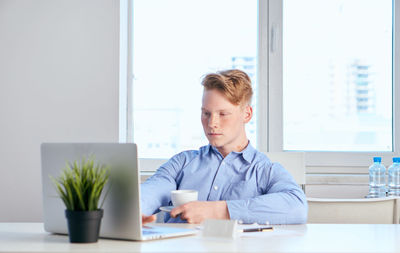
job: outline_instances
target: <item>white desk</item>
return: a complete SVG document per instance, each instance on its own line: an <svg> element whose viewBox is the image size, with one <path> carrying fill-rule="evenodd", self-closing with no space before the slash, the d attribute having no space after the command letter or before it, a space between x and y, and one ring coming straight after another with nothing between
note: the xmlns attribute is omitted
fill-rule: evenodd
<svg viewBox="0 0 400 253"><path fill-rule="evenodd" d="M233 240L212 238L204 238L199 235L143 242L124 241L100 239L98 243L90 244L70 244L67 236L51 234L44 232L42 223L0 223L0 252L208 252L336 252L400 252L400 225L334 224L316 224L281 226L275 226L273 232L266 232L246 233L242 236Z"/></svg>

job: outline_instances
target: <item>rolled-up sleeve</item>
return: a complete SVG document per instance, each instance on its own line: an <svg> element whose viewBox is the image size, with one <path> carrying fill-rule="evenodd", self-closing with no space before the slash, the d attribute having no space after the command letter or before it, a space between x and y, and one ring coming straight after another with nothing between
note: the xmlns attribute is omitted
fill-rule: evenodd
<svg viewBox="0 0 400 253"><path fill-rule="evenodd" d="M260 224L301 224L306 223L308 208L305 195L288 171L283 168L279 163L267 163L260 174L258 178L257 183L263 194L252 198L233 200L227 200L227 204L230 216L230 218L242 221L244 223L252 223L256 222Z"/></svg>

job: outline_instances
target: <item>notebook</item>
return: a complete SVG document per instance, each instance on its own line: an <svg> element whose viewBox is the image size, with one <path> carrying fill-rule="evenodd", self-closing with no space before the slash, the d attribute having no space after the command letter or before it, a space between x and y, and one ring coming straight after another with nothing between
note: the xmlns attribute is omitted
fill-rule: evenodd
<svg viewBox="0 0 400 253"><path fill-rule="evenodd" d="M67 221L65 215L65 207L63 202L58 196L50 176L57 177L61 174L62 169L66 167L67 162L79 161L84 157L93 157L97 163L105 164L110 167L110 180L103 191L103 195L100 200L102 200L105 193L110 189L103 206L104 214L101 224L100 233L100 237L104 238L108 238L132 240L147 240L180 236L197 234L195 229L187 229L176 227L167 227L151 225L142 226L140 206L140 179L138 166L137 145L133 143L42 143L41 148L42 182L43 186L43 199L44 229L50 233L68 234Z"/></svg>

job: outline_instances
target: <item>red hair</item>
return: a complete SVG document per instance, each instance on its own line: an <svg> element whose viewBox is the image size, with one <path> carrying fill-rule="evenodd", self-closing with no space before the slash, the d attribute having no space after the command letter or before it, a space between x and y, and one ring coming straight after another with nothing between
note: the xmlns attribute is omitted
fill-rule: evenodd
<svg viewBox="0 0 400 253"><path fill-rule="evenodd" d="M201 83L206 90L210 90L215 89L219 91L226 96L226 97L231 103L235 105L250 104L253 93L251 84L251 80L248 75L244 72L236 69L228 70L207 74L203 79Z"/></svg>

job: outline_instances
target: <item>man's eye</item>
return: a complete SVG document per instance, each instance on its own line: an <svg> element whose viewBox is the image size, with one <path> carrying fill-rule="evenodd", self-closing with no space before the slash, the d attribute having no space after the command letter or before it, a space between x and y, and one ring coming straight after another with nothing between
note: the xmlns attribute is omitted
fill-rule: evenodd
<svg viewBox="0 0 400 253"><path fill-rule="evenodd" d="M208 116L206 117L210 116L210 113L209 112L203 112L203 114L202 112L203 116Z"/></svg>
<svg viewBox="0 0 400 253"><path fill-rule="evenodd" d="M221 116L227 116L229 114L227 113L220 113Z"/></svg>

